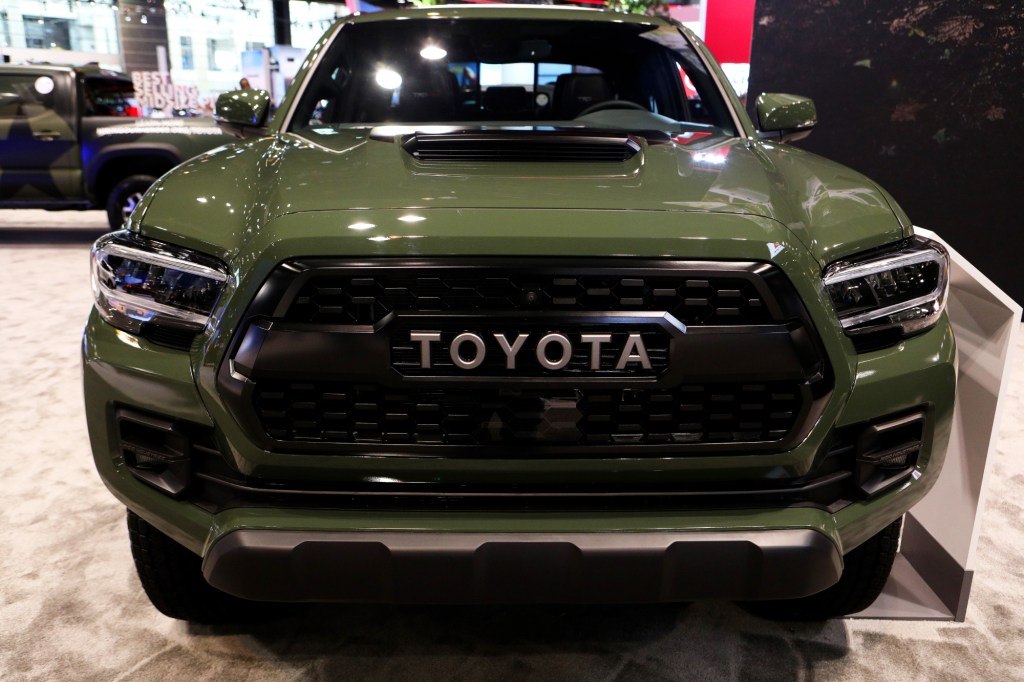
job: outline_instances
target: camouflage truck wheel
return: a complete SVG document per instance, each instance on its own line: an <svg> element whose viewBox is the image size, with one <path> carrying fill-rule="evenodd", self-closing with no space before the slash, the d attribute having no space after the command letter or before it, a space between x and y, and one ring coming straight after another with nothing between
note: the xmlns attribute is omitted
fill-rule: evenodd
<svg viewBox="0 0 1024 682"><path fill-rule="evenodd" d="M130 215L142 198L147 189L156 181L156 177L149 175L133 175L124 179L113 188L108 196L106 207L109 224L112 230L118 230L127 222Z"/></svg>

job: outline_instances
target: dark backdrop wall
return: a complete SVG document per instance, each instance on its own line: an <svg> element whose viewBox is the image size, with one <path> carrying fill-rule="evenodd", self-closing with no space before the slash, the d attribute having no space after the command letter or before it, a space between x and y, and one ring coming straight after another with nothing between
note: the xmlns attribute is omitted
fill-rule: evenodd
<svg viewBox="0 0 1024 682"><path fill-rule="evenodd" d="M749 97L752 118L754 98L761 92L788 92L812 97L817 105L819 123L812 136L795 144L845 164L868 175L893 194L917 225L935 230L1019 302L1024 302L1024 2L949 0L758 0L755 13Z"/></svg>

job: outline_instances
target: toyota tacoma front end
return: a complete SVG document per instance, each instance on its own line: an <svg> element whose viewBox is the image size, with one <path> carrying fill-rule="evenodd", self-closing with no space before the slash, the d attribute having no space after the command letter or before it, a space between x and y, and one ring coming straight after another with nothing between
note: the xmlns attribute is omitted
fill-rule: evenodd
<svg viewBox="0 0 1024 682"><path fill-rule="evenodd" d="M266 101L248 92L222 96L224 124L247 139L196 158L160 179L122 230L98 240L91 255L96 302L83 341L86 402L95 463L108 488L127 506L136 564L147 595L167 615L201 621L229 618L261 601L492 602L652 602L715 598L758 601L769 614L821 618L862 610L878 595L893 561L902 515L934 485L948 440L955 388L955 346L946 314L947 256L940 246L918 236L893 200L863 175L785 144L809 129L808 99L766 95L759 136L703 44L683 28L661 19L573 9L453 7L371 14L339 22L313 50L274 119L265 125Z"/></svg>

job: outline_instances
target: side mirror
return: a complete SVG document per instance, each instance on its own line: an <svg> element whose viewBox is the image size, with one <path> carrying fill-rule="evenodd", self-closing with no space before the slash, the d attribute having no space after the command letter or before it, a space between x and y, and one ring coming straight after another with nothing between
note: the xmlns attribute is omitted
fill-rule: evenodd
<svg viewBox="0 0 1024 682"><path fill-rule="evenodd" d="M756 99L756 109L758 120L760 137L764 139L772 139L782 142L790 142L802 139L808 136L817 122L816 107L810 98L780 93L763 93Z"/></svg>
<svg viewBox="0 0 1024 682"><path fill-rule="evenodd" d="M266 133L266 124L270 106L270 94L265 90L248 89L227 92L220 95L217 99L214 118L221 130L227 134L240 138L257 137Z"/></svg>

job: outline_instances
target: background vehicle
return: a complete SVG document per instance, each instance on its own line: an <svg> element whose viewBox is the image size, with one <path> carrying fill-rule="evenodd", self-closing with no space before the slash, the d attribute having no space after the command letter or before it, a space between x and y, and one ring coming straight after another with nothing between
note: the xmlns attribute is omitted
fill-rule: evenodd
<svg viewBox="0 0 1024 682"><path fill-rule="evenodd" d="M577 9L461 6L368 14L337 24L321 44L270 122L268 92L246 90L222 95L217 114L225 128L250 140L196 158L163 178L133 214L128 229L102 238L93 248L96 304L84 341L86 404L96 466L111 491L126 504L139 578L156 607L170 616L200 620L230 617L248 601L675 601L706 597L763 601L762 610L818 619L860 610L876 597L891 569L903 514L934 485L949 435L955 388L955 346L944 308L948 262L941 247L917 236L895 202L863 175L781 142L808 134L816 119L811 101L785 94L761 97L756 131L704 46L693 35L662 19Z"/></svg>
<svg viewBox="0 0 1024 682"><path fill-rule="evenodd" d="M210 121L140 120L131 81L124 75L89 67L80 68L40 65L22 66L0 65L0 208L106 209L111 229L119 228L145 192L159 176L190 157L229 141Z"/></svg>

